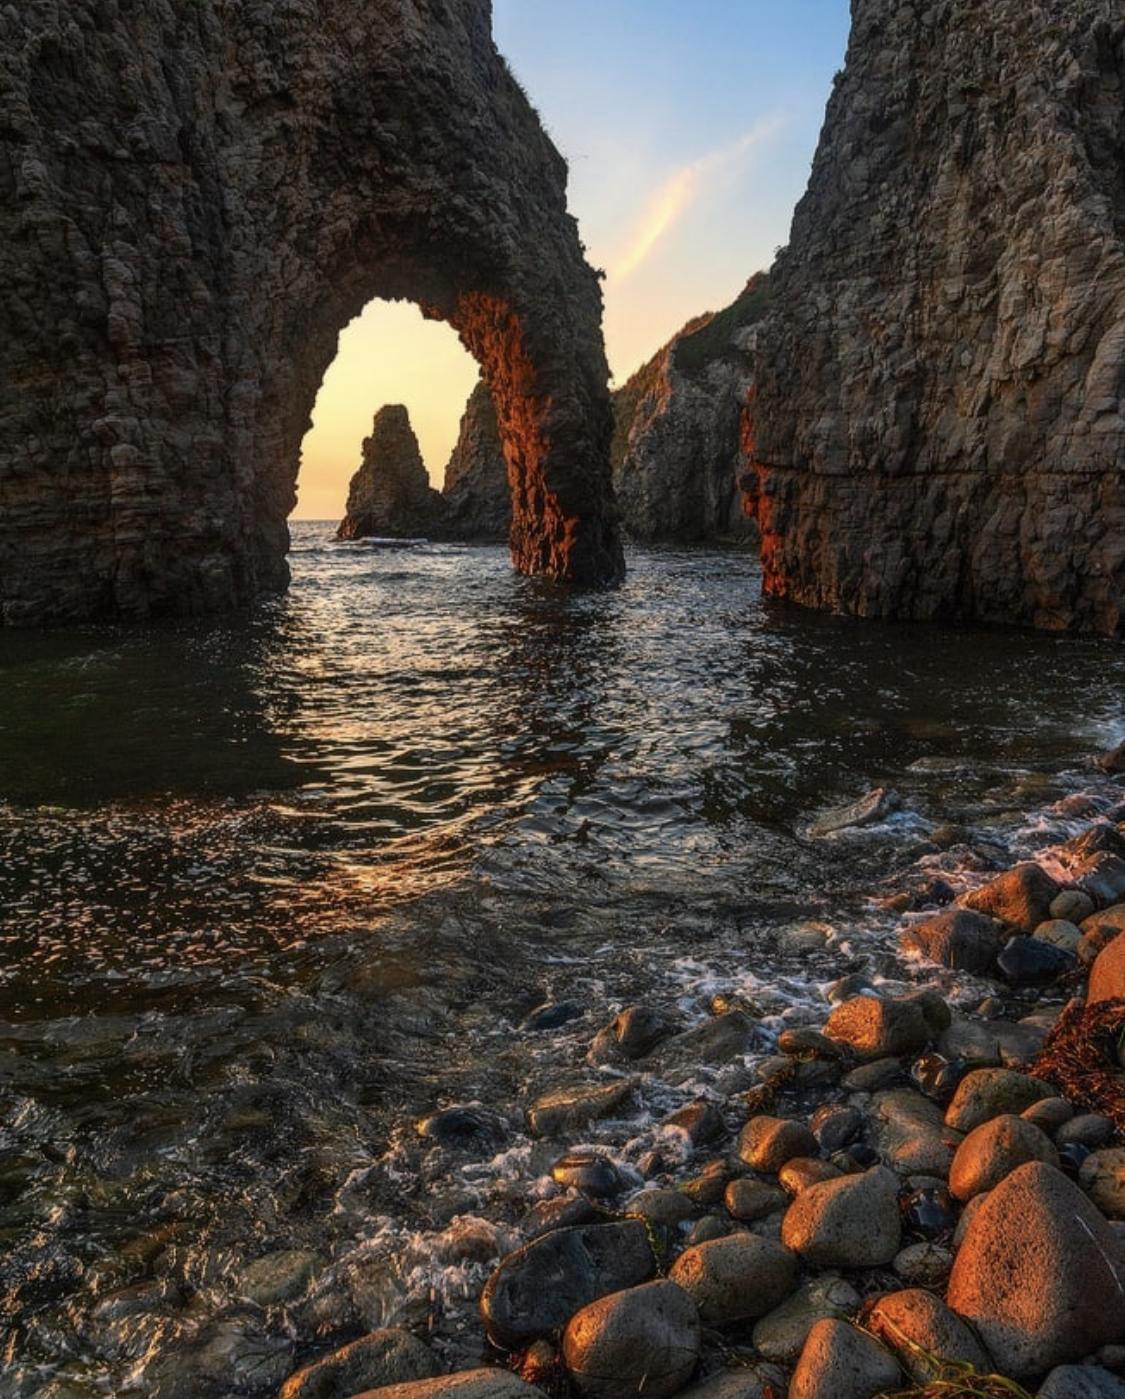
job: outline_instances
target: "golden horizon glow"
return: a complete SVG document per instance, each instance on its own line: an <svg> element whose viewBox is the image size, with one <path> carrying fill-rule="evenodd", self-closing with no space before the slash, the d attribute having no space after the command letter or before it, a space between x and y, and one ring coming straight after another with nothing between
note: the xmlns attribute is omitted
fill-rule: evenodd
<svg viewBox="0 0 1125 1399"><path fill-rule="evenodd" d="M303 441L297 505L291 518L301 520L341 520L345 512L348 484L361 462L363 440L370 435L373 419L383 405L405 404L432 484L440 490L447 462L455 445L466 403L479 378L478 366L447 323L425 319L414 303L377 301L371 303L341 332L337 354L323 381L312 413L312 426Z"/></svg>

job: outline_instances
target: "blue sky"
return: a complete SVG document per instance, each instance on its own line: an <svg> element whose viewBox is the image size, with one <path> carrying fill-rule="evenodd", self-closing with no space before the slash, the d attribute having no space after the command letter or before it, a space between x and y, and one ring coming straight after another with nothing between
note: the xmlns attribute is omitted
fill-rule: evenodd
<svg viewBox="0 0 1125 1399"><path fill-rule="evenodd" d="M571 0L493 0L495 39L570 167L569 202L592 264L604 269L606 349L615 382L622 382L692 316L729 304L751 273L769 266L776 248L787 241L793 207L804 190L833 75L843 64L849 24L848 0ZM314 411L314 429L305 440L298 517L338 519L372 419L385 402L406 402L432 478L439 484L476 371L448 327L422 321L414 307L376 303L346 330Z"/></svg>

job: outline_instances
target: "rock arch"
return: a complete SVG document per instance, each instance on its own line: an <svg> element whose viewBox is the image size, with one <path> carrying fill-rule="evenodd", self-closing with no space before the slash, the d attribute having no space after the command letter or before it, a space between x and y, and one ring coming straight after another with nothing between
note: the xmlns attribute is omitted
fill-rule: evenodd
<svg viewBox="0 0 1125 1399"><path fill-rule="evenodd" d="M565 202L565 166L493 45L489 0L27 0L0 8L0 375L0 614L8 623L204 612L243 604L287 582L285 558L301 440L341 328L373 298L409 299L451 324L480 363L497 405L513 491L512 558L519 569L586 583L614 581L623 567L607 462L611 425L598 279L587 265Z"/></svg>

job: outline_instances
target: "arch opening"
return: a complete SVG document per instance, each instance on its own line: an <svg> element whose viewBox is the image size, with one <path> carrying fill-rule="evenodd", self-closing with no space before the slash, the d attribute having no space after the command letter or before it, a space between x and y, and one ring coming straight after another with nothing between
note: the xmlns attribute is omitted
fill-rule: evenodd
<svg viewBox="0 0 1125 1399"><path fill-rule="evenodd" d="M0 617L9 624L200 613L236 607L287 585L288 518L295 505L302 440L341 332L372 300L411 301L455 329L492 390L513 492L512 556L517 568L587 585L616 581L624 567L609 470L611 416L598 284L566 207L566 168L493 44L488 0L420 0L346 8L296 0L282 14L260 6L151 7L126 25L103 25L84 9L59 33L49 0L33 0L9 12L10 108L21 148L19 185L0 178L0 271L27 293L8 303L0 350ZM88 114L81 149L40 102L39 54L52 34L73 61L74 101Z"/></svg>
<svg viewBox="0 0 1125 1399"><path fill-rule="evenodd" d="M371 431L374 417L386 405L400 404L406 407L432 489L441 490L468 400L480 381L480 368L448 325L425 318L414 303L373 301L340 334L338 350L318 390L309 430L303 439L294 520L339 522L344 514L349 484L362 459L362 442Z"/></svg>

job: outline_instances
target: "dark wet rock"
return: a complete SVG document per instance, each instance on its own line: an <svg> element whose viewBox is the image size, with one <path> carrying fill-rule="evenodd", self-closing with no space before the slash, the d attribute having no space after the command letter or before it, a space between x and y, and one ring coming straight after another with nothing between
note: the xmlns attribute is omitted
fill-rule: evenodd
<svg viewBox="0 0 1125 1399"><path fill-rule="evenodd" d="M842 1085L851 1092L862 1093L876 1093L907 1083L908 1078L902 1062L898 1057L887 1057L859 1065L848 1073L842 1080Z"/></svg>
<svg viewBox="0 0 1125 1399"><path fill-rule="evenodd" d="M991 971L1004 942L1002 925L989 915L966 908L949 908L931 917L905 925L899 936L899 945L904 951L915 952L945 967L975 974L985 974Z"/></svg>
<svg viewBox="0 0 1125 1399"><path fill-rule="evenodd" d="M945 1114L946 1124L962 1132L968 1132L997 1116L1006 1113L1019 1114L1041 1099L1059 1096L1051 1084L1014 1070L999 1068L973 1070L962 1081Z"/></svg>
<svg viewBox="0 0 1125 1399"><path fill-rule="evenodd" d="M488 1336L501 1347L516 1348L562 1327L581 1308L601 1296L644 1282L654 1274L657 1265L643 1221L627 1220L607 1224L553 1231L505 1258L487 1281L480 1303Z"/></svg>
<svg viewBox="0 0 1125 1399"><path fill-rule="evenodd" d="M925 1174L944 1178L947 1174L961 1135L950 1129L940 1106L911 1087L880 1092L871 1100L870 1115L877 1149L883 1162L901 1174Z"/></svg>
<svg viewBox="0 0 1125 1399"><path fill-rule="evenodd" d="M326 1266L325 1257L313 1251L289 1249L273 1252L246 1264L238 1274L238 1293L260 1306L269 1306L294 1300L306 1290L314 1276Z"/></svg>
<svg viewBox="0 0 1125 1399"><path fill-rule="evenodd" d="M857 1140L863 1132L866 1124L866 1116L852 1104L832 1104L824 1104L817 1108L810 1120L809 1127L823 1154L830 1156Z"/></svg>
<svg viewBox="0 0 1125 1399"><path fill-rule="evenodd" d="M1072 1179L1078 1180L1082 1167L1091 1150L1082 1144L1072 1142L1064 1144L1058 1148L1059 1167Z"/></svg>
<svg viewBox="0 0 1125 1399"><path fill-rule="evenodd" d="M440 1365L433 1351L406 1329L388 1328L361 1338L299 1371L286 1380L280 1391L280 1399L346 1399L365 1391L431 1378L439 1374Z"/></svg>
<svg viewBox="0 0 1125 1399"><path fill-rule="evenodd" d="M667 1399L685 1386L697 1364L701 1346L701 1326L694 1303L674 1282L661 1280L603 1297L580 1310L567 1325L563 1340L563 1353L567 1369L580 1392L594 1399L633 1399L640 1393L651 1399Z"/></svg>
<svg viewBox="0 0 1125 1399"><path fill-rule="evenodd" d="M691 1247L718 1238L725 1237L732 1232L730 1225L723 1219L716 1215L712 1214L701 1217L689 1230L685 1240L685 1245Z"/></svg>
<svg viewBox="0 0 1125 1399"><path fill-rule="evenodd" d="M661 1041L669 1037L673 1030L670 1020L655 1008L637 1004L621 1011L608 1026L600 1030L592 1043L589 1055L591 1062L598 1063L640 1059L652 1052Z"/></svg>
<svg viewBox="0 0 1125 1399"><path fill-rule="evenodd" d="M877 788L867 793L856 801L840 808L835 808L818 817L810 826L810 835L814 838L822 838L853 829L859 829L884 822L890 816L901 810L901 801L895 792Z"/></svg>
<svg viewBox="0 0 1125 1399"><path fill-rule="evenodd" d="M918 1057L910 1066L909 1076L914 1086L925 1096L938 1103L948 1103L952 1098L960 1082L968 1070L967 1060L960 1057L950 1059L934 1051Z"/></svg>
<svg viewBox="0 0 1125 1399"><path fill-rule="evenodd" d="M851 998L835 1008L825 1026L825 1033L831 1038L845 1045L860 1058L867 1061L913 1054L925 1047L932 1034L922 1009L916 1002L892 1000L862 995Z"/></svg>
<svg viewBox="0 0 1125 1399"><path fill-rule="evenodd" d="M1078 889L1090 896L1098 907L1107 908L1115 905L1125 898L1125 858L1118 854L1103 853L1092 857L1082 868L1074 873L1073 882Z"/></svg>
<svg viewBox="0 0 1125 1399"><path fill-rule="evenodd" d="M669 1279L681 1286L694 1302L704 1326L720 1326L765 1315L788 1297L798 1285L799 1265L796 1255L780 1245L751 1233L738 1233L687 1249L676 1260L669 1271Z"/></svg>
<svg viewBox="0 0 1125 1399"><path fill-rule="evenodd" d="M1058 1145L1058 1132L1075 1116L1073 1107L1063 1098L1047 1098L1034 1103L1020 1114L1026 1120L1033 1123L1049 1135L1054 1136Z"/></svg>
<svg viewBox="0 0 1125 1399"><path fill-rule="evenodd" d="M1066 919L1052 918L1047 922L1039 925L1035 930L1033 936L1038 940L1045 941L1068 952L1077 959L1083 935L1076 924Z"/></svg>
<svg viewBox="0 0 1125 1399"><path fill-rule="evenodd" d="M768 1360L791 1363L797 1360L814 1325L825 1318L841 1318L853 1315L859 1309L860 1297L851 1284L837 1274L828 1273L814 1277L805 1282L789 1297L755 1324L752 1335L754 1348Z"/></svg>
<svg viewBox="0 0 1125 1399"><path fill-rule="evenodd" d="M1006 980L1015 985L1050 985L1077 968L1079 962L1076 954L1052 943L1035 937L1019 935L1013 938L1007 943L997 958L997 967Z"/></svg>
<svg viewBox="0 0 1125 1399"><path fill-rule="evenodd" d="M942 1375L942 1365L952 1363L967 1364L986 1374L992 1371L992 1361L984 1347L963 1320L930 1291L915 1287L881 1297L865 1316L865 1324L895 1355L905 1371L917 1384L926 1384Z"/></svg>
<svg viewBox="0 0 1125 1399"><path fill-rule="evenodd" d="M926 1241L912 1244L901 1250L892 1261L891 1268L906 1286L934 1289L943 1289L952 1269L954 1255L951 1249L940 1243Z"/></svg>
<svg viewBox="0 0 1125 1399"><path fill-rule="evenodd" d="M735 1172L723 1160L717 1160L708 1164L699 1175L687 1179L680 1184L680 1188L692 1199L704 1207L716 1204L722 1200L728 1185L734 1177Z"/></svg>
<svg viewBox="0 0 1125 1399"><path fill-rule="evenodd" d="M950 1191L943 1183L917 1186L900 1197L900 1208L904 1227L908 1233L919 1235L926 1240L931 1240L952 1232L958 1217L958 1209Z"/></svg>
<svg viewBox="0 0 1125 1399"><path fill-rule="evenodd" d="M1049 910L1052 919L1061 919L1080 924L1097 910L1095 902L1086 892L1076 889L1064 888L1051 902Z"/></svg>
<svg viewBox="0 0 1125 1399"><path fill-rule="evenodd" d="M1057 1167L1059 1159L1056 1147L1042 1130L1018 1115L1003 1114L973 1129L959 1146L950 1169L949 1186L953 1195L962 1202L992 1189L1021 1164L1028 1161L1042 1161Z"/></svg>
<svg viewBox="0 0 1125 1399"><path fill-rule="evenodd" d="M1114 1139L1116 1130L1112 1120L1100 1114L1094 1113L1084 1113L1070 1118L1057 1126L1054 1137L1056 1145L1061 1146L1073 1143L1084 1145L1089 1150L1096 1150L1110 1146Z"/></svg>
<svg viewBox="0 0 1125 1399"><path fill-rule="evenodd" d="M594 1087L583 1085L559 1088L537 1100L528 1111L529 1129L537 1136L549 1138L565 1136L580 1130L594 1121L610 1117L627 1105L634 1096L636 1085L632 1080L621 1080Z"/></svg>
<svg viewBox="0 0 1125 1399"><path fill-rule="evenodd" d="M786 1390L786 1373L776 1365L759 1361L743 1361L734 1369L713 1374L681 1391L679 1399L775 1399Z"/></svg>
<svg viewBox="0 0 1125 1399"><path fill-rule="evenodd" d="M1080 1186L1102 1213L1111 1220L1120 1221L1125 1220L1125 1148L1116 1147L1091 1151L1081 1164L1078 1179Z"/></svg>
<svg viewBox="0 0 1125 1399"><path fill-rule="evenodd" d="M972 1068L993 1067L1027 1062L1039 1053L1047 1036L1043 1026L993 1019L964 1019L955 1021L938 1042L939 1052L949 1060L964 1059Z"/></svg>
<svg viewBox="0 0 1125 1399"><path fill-rule="evenodd" d="M904 1003L917 1005L935 1037L945 1032L953 1021L953 1009L944 996L934 987L925 986L904 994L901 999Z"/></svg>
<svg viewBox="0 0 1125 1399"><path fill-rule="evenodd" d="M1040 1376L1054 1366L1084 1358L1100 1346L1125 1340L1125 1256L1117 1236L1083 1192L1057 1169L1038 1161L1020 1167L983 1198L974 1212L957 1255L948 1290L948 1304L974 1327L1001 1373L1022 1381Z"/></svg>
<svg viewBox="0 0 1125 1399"><path fill-rule="evenodd" d="M821 1032L809 1027L784 1030L778 1037L778 1048L785 1055L800 1058L808 1056L839 1060L842 1056L841 1046Z"/></svg>
<svg viewBox="0 0 1125 1399"><path fill-rule="evenodd" d="M593 1223L604 1222L604 1212L587 1197L568 1195L540 1201L530 1209L521 1224L520 1231L522 1237L529 1242L555 1230L578 1227Z"/></svg>
<svg viewBox="0 0 1125 1399"><path fill-rule="evenodd" d="M558 1184L597 1198L610 1198L622 1192L625 1187L621 1174L613 1162L603 1155L590 1151L577 1151L568 1153L554 1162L550 1168L550 1175Z"/></svg>
<svg viewBox="0 0 1125 1399"><path fill-rule="evenodd" d="M759 1115L750 1119L741 1130L738 1140L737 1149L738 1158L754 1169L769 1174L777 1174L787 1161L796 1157L816 1155L818 1150L817 1140L807 1126L794 1120L766 1115Z"/></svg>
<svg viewBox="0 0 1125 1399"><path fill-rule="evenodd" d="M511 1127L503 1116L474 1103L449 1107L419 1121L417 1127L419 1134L450 1150L480 1153L495 1153L511 1139Z"/></svg>
<svg viewBox="0 0 1125 1399"><path fill-rule="evenodd" d="M768 1182L749 1177L732 1180L726 1188L724 1202L728 1211L735 1219L745 1222L753 1222L784 1210L790 1202L790 1197L783 1189Z"/></svg>
<svg viewBox="0 0 1125 1399"><path fill-rule="evenodd" d="M1118 935L1099 953L1091 969L1087 991L1087 1002L1090 1007L1112 999L1125 998L1125 936Z"/></svg>
<svg viewBox="0 0 1125 1399"><path fill-rule="evenodd" d="M1116 774L1125 772L1125 740L1101 756L1098 760L1098 765L1107 773Z"/></svg>
<svg viewBox="0 0 1125 1399"><path fill-rule="evenodd" d="M899 1388L902 1374L899 1364L880 1342L847 1321L827 1317L814 1325L803 1348L788 1389L788 1399L871 1399L874 1395Z"/></svg>
<svg viewBox="0 0 1125 1399"><path fill-rule="evenodd" d="M778 1173L779 1183L789 1196L796 1196L813 1185L838 1178L845 1173L834 1162L810 1157L795 1157L785 1163Z"/></svg>
<svg viewBox="0 0 1125 1399"><path fill-rule="evenodd" d="M681 1190L670 1188L656 1188L643 1190L629 1199L625 1207L627 1215L637 1217L666 1228L674 1228L696 1218L701 1207Z"/></svg>
<svg viewBox="0 0 1125 1399"><path fill-rule="evenodd" d="M220 1385L224 1391L269 1390L278 1389L293 1370L293 1342L289 1337L270 1334L264 1323L264 1314L256 1308L236 1308L205 1321L168 1350L150 1359L145 1370L146 1395L154 1399L196 1399L201 1394L214 1393Z"/></svg>
<svg viewBox="0 0 1125 1399"><path fill-rule="evenodd" d="M670 1130L683 1133L693 1147L714 1143L726 1135L726 1124L720 1111L714 1105L703 1100L697 1100L677 1110L664 1119L660 1125L661 1131Z"/></svg>
<svg viewBox="0 0 1125 1399"><path fill-rule="evenodd" d="M1054 854L1072 871L1079 870L1093 857L1100 854L1112 854L1125 857L1125 835L1114 825L1106 820L1096 820L1081 833L1055 848Z"/></svg>
<svg viewBox="0 0 1125 1399"><path fill-rule="evenodd" d="M1125 1381L1107 1369L1094 1365L1085 1364L1055 1367L1036 1392L1036 1399L1125 1399Z"/></svg>
<svg viewBox="0 0 1125 1399"><path fill-rule="evenodd" d="M723 1065L746 1054L753 1048L756 1037L756 1024L752 1017L742 1010L733 1010L711 1018L692 1028L665 1040L651 1056L658 1065L665 1069L678 1065Z"/></svg>
<svg viewBox="0 0 1125 1399"><path fill-rule="evenodd" d="M890 1262L901 1247L901 1225L898 1205L899 1179L892 1171L878 1167L858 1176L846 1176L809 1187L797 1197L787 1211L782 1224L782 1242L807 1263L819 1267L873 1267Z"/></svg>
<svg viewBox="0 0 1125 1399"><path fill-rule="evenodd" d="M584 1010L578 1003L571 1001L545 1003L531 1012L520 1022L520 1029L526 1032L540 1032L558 1029L582 1017Z"/></svg>

